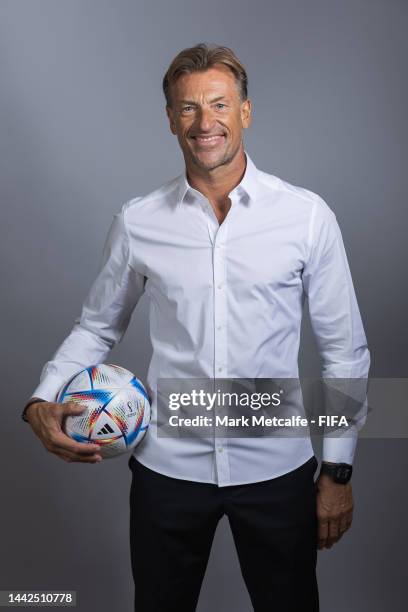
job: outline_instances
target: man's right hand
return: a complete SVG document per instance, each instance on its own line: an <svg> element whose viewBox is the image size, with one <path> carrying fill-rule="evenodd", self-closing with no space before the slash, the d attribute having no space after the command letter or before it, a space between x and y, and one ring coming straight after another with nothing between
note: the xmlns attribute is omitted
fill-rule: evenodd
<svg viewBox="0 0 408 612"><path fill-rule="evenodd" d="M73 440L62 431L62 423L64 418L69 415L79 415L85 410L85 406L70 402L64 403L42 402L37 402L30 405L26 413L27 419L33 430L48 451L56 455L67 462L99 463L102 459L99 445L95 444L80 443Z"/></svg>

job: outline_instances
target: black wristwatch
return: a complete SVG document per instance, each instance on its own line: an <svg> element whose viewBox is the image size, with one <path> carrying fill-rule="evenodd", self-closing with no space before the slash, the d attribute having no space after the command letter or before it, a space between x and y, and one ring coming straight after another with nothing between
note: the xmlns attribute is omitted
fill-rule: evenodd
<svg viewBox="0 0 408 612"><path fill-rule="evenodd" d="M331 477L333 481L339 484L346 484L350 481L352 474L353 469L351 465L344 463L328 463L322 462L321 467L320 474L325 474Z"/></svg>

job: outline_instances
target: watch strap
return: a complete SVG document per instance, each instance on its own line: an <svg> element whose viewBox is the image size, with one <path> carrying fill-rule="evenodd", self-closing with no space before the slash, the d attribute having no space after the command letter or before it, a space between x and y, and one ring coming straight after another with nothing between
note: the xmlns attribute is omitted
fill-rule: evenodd
<svg viewBox="0 0 408 612"><path fill-rule="evenodd" d="M30 406L35 403L46 402L48 401L43 399L37 398L33 398L29 400L29 401L25 406L22 412L21 417L23 421L28 422L29 422L27 416L27 411L29 407Z"/></svg>

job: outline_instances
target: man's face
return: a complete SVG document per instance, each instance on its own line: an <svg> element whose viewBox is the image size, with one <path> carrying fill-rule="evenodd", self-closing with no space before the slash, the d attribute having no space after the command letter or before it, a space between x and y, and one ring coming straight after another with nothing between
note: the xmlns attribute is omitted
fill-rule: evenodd
<svg viewBox="0 0 408 612"><path fill-rule="evenodd" d="M204 71L185 74L178 78L171 88L171 107L166 107L172 133L177 135L187 165L192 164L204 170L212 170L222 165L227 164L236 156L242 145L242 130L250 125L251 104L249 100L242 102L239 94L238 85L232 72L221 64Z"/></svg>

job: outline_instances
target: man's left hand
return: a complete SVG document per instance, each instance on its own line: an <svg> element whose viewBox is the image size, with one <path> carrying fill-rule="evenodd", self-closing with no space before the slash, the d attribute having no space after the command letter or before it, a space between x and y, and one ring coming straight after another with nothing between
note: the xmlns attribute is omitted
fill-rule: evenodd
<svg viewBox="0 0 408 612"><path fill-rule="evenodd" d="M318 549L329 548L341 538L351 525L353 513L353 501L352 488L350 483L344 484L339 484L335 482L327 474L321 474L316 481L317 497L318 539Z"/></svg>

